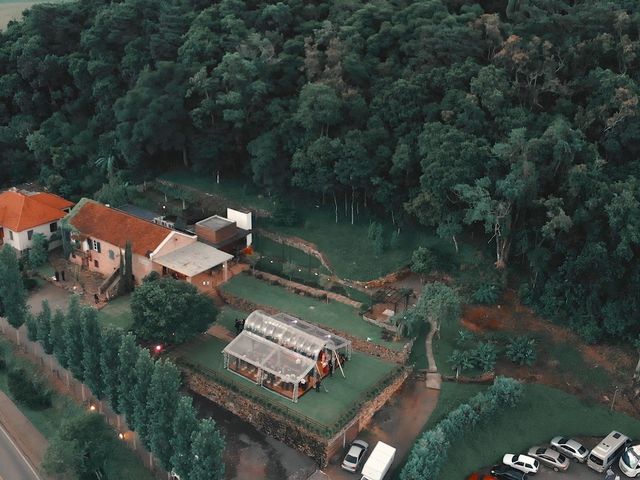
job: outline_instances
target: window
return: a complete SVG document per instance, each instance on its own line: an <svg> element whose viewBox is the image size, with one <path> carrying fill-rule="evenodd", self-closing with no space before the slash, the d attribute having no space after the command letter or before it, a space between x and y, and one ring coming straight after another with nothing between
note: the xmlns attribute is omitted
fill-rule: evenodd
<svg viewBox="0 0 640 480"><path fill-rule="evenodd" d="M9 234L10 240L14 240L13 232L9 230Z"/></svg>
<svg viewBox="0 0 640 480"><path fill-rule="evenodd" d="M101 246L100 242L96 240L92 240L92 249L98 252L99 254L101 251Z"/></svg>
<svg viewBox="0 0 640 480"><path fill-rule="evenodd" d="M33 235L34 231L32 230L30 230L27 232L28 236L28 240L32 240Z"/></svg>
<svg viewBox="0 0 640 480"><path fill-rule="evenodd" d="M94 260L94 264L95 268L99 268L99 264L98 260Z"/></svg>
<svg viewBox="0 0 640 480"><path fill-rule="evenodd" d="M56 231L57 231L58 227L57 222L54 222L49 225L50 231L52 233Z"/></svg>
<svg viewBox="0 0 640 480"><path fill-rule="evenodd" d="M109 259L114 260L115 258L115 252L113 250L109 250L108 256L109 254Z"/></svg>

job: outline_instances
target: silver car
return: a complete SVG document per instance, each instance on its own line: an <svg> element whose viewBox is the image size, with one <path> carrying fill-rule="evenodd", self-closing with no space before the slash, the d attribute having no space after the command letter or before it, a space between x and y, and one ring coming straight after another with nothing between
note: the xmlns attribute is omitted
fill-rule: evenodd
<svg viewBox="0 0 640 480"><path fill-rule="evenodd" d="M573 458L582 463L585 462L589 454L589 450L585 448L582 444L571 438L557 436L552 439L550 443L552 447L568 457Z"/></svg>
<svg viewBox="0 0 640 480"><path fill-rule="evenodd" d="M527 454L529 456L537 459L541 463L549 467L554 469L554 471L566 471L570 465L569 459L561 453L553 449L540 446L535 446L530 448Z"/></svg>
<svg viewBox="0 0 640 480"><path fill-rule="evenodd" d="M360 464L365 456L369 446L365 441L361 440L355 440L351 445L342 463L341 467L345 470L352 472L356 472Z"/></svg>

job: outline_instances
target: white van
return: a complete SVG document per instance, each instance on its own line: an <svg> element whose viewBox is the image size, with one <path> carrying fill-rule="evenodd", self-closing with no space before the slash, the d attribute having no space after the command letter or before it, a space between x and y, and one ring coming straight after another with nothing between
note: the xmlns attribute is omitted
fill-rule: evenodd
<svg viewBox="0 0 640 480"><path fill-rule="evenodd" d="M630 438L621 433L613 430L609 435L602 440L597 446L592 449L587 461L587 465L594 470L602 473L610 466L611 466L617 457L624 452L625 448L630 444Z"/></svg>
<svg viewBox="0 0 640 480"><path fill-rule="evenodd" d="M380 441L379 440L363 467L361 480L383 480L390 468L395 457L396 449Z"/></svg>
<svg viewBox="0 0 640 480"><path fill-rule="evenodd" d="M620 458L619 463L620 470L628 477L634 478L640 475L640 445L635 445L637 446L628 447Z"/></svg>

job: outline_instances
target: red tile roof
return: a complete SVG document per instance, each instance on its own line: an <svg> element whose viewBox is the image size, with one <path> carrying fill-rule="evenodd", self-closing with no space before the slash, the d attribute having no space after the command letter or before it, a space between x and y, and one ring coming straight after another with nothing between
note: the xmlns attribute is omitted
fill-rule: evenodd
<svg viewBox="0 0 640 480"><path fill-rule="evenodd" d="M69 218L69 223L82 234L94 239L107 242L124 249L127 240L132 242L132 252L144 256L156 249L159 245L172 231L167 228L114 209L88 199L83 199L72 211Z"/></svg>
<svg viewBox="0 0 640 480"><path fill-rule="evenodd" d="M45 193L33 195L29 195L16 191L11 190L0 194L0 226L18 232L56 221L64 217L67 214L62 209L61 205L73 206L73 203L55 195Z"/></svg>
<svg viewBox="0 0 640 480"><path fill-rule="evenodd" d="M41 192L31 196L31 198L35 199L41 202L41 203L45 203L52 207L62 210L74 206L73 202L69 201L64 198L54 194L46 192Z"/></svg>

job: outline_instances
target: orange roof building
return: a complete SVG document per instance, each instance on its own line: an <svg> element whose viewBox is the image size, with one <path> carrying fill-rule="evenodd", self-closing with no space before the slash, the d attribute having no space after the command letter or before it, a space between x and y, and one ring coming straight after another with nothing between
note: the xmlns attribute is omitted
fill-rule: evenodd
<svg viewBox="0 0 640 480"><path fill-rule="evenodd" d="M42 234L50 241L50 249L60 245L58 230L59 222L68 212L74 203L51 193L30 193L11 189L0 194L0 244L9 244L21 253L30 248L33 235L37 233Z"/></svg>

